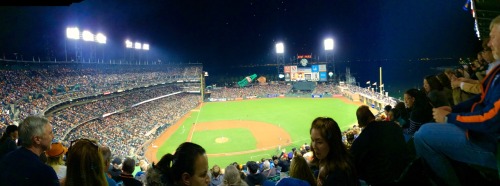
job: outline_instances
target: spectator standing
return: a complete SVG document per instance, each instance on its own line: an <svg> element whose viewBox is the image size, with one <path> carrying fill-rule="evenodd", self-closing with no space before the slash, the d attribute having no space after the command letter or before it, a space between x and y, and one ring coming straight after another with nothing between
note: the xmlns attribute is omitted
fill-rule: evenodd
<svg viewBox="0 0 500 186"><path fill-rule="evenodd" d="M51 146L50 150L46 151L47 159L47 165L51 166L53 168L56 173L59 180L60 180L66 177L66 174L67 168L63 159L65 154L66 154L67 150L62 144L63 143L57 142L59 143L52 143Z"/></svg>
<svg viewBox="0 0 500 186"><path fill-rule="evenodd" d="M33 185L56 186L60 185L59 181L55 172L52 168L41 161L39 157L45 151L50 149L52 140L55 136L52 132L52 126L46 118L35 116L28 116L19 126L19 137L22 147L4 156L0 163L0 185L18 186L19 185Z"/></svg>
<svg viewBox="0 0 500 186"><path fill-rule="evenodd" d="M168 153L161 158L157 165L153 164L152 168L148 169L147 176L147 185L173 185L177 186L198 185L203 185L208 186L210 179L208 175L208 161L205 150L197 144L189 142L183 142L176 150L174 155Z"/></svg>
<svg viewBox="0 0 500 186"><path fill-rule="evenodd" d="M332 118L322 117L318 117L312 122L310 130L311 144L314 157L312 164L318 166L320 170L317 180L317 184L326 186L331 185L359 185L355 168L350 155L346 147L342 141L342 135L339 126Z"/></svg>
<svg viewBox="0 0 500 186"><path fill-rule="evenodd" d="M106 181L104 163L102 155L99 151L99 146L95 141L87 139L79 139L71 142L67 155L67 171L65 180L63 182L65 186L107 186L108 182Z"/></svg>

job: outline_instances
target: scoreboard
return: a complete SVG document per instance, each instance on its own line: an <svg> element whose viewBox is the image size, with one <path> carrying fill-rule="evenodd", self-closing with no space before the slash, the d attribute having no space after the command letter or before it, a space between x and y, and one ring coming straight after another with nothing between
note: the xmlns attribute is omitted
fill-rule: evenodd
<svg viewBox="0 0 500 186"><path fill-rule="evenodd" d="M286 81L327 81L327 79L326 64L318 64L320 65L301 66L303 67L295 66L284 66L285 80Z"/></svg>

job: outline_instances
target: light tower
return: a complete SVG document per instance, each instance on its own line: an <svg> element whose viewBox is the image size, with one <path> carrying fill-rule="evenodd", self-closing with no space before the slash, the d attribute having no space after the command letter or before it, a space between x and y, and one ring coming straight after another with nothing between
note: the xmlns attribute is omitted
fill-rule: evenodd
<svg viewBox="0 0 500 186"><path fill-rule="evenodd" d="M284 44L281 42L279 42L275 45L277 58L276 60L277 64L277 73L278 71L277 78L278 76L277 80L279 80L279 77L284 75L284 67L285 63L284 58Z"/></svg>
<svg viewBox="0 0 500 186"><path fill-rule="evenodd" d="M334 45L334 41L332 38L328 38L324 40L324 42L325 58L327 65L328 69L332 69L329 71L333 72L333 75L335 75L335 68L333 56ZM332 78L331 75L330 78Z"/></svg>
<svg viewBox="0 0 500 186"><path fill-rule="evenodd" d="M75 27L67 27L66 30L66 35L67 39L70 39L75 40L75 61L78 61L78 57L77 40L81 39L80 38L80 33L79 28ZM65 40L65 55L66 61L68 61L67 56L67 48L66 46L67 40Z"/></svg>

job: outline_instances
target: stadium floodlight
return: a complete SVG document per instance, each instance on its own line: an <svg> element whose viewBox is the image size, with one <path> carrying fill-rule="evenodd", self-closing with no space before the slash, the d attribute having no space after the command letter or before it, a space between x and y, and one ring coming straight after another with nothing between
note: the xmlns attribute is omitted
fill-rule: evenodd
<svg viewBox="0 0 500 186"><path fill-rule="evenodd" d="M66 35L68 39L76 39L76 40L80 39L80 35L79 35L80 33L78 28L76 27L68 27L66 30Z"/></svg>
<svg viewBox="0 0 500 186"><path fill-rule="evenodd" d="M133 44L130 40L126 40L125 42L126 48L133 48Z"/></svg>
<svg viewBox="0 0 500 186"><path fill-rule="evenodd" d="M107 39L106 36L101 33L98 33L95 38L97 42L98 43L105 44Z"/></svg>
<svg viewBox="0 0 500 186"><path fill-rule="evenodd" d="M141 49L141 45L142 47L141 43L137 42L135 42L135 49Z"/></svg>
<svg viewBox="0 0 500 186"><path fill-rule="evenodd" d="M90 31L86 31L86 30L82 32L82 37L84 41L94 41L94 33L93 35Z"/></svg>
<svg viewBox="0 0 500 186"><path fill-rule="evenodd" d="M279 42L281 43L277 43L276 46L276 53L279 54L283 54L284 52L284 47L283 43Z"/></svg>
<svg viewBox="0 0 500 186"><path fill-rule="evenodd" d="M143 44L142 47L143 50L149 50L149 44Z"/></svg>
<svg viewBox="0 0 500 186"><path fill-rule="evenodd" d="M330 38L326 39L324 41L324 46L325 50L333 50L334 48L334 40Z"/></svg>

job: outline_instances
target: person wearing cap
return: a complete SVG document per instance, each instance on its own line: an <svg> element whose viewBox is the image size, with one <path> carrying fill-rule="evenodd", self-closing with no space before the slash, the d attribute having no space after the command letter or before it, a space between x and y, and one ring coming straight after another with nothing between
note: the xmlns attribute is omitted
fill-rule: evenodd
<svg viewBox="0 0 500 186"><path fill-rule="evenodd" d="M46 151L47 160L46 164L52 167L56 173L59 180L63 179L66 175L66 172L67 168L63 159L64 155L66 154L67 150L60 142L56 143L52 143L51 146L50 150Z"/></svg>
<svg viewBox="0 0 500 186"><path fill-rule="evenodd" d="M119 177L122 172L121 168L120 167L121 162L122 164L122 160L120 158L116 157L117 158L114 158L112 162L111 161L112 165L109 169L108 172L111 176L114 181L119 182L120 180L120 178Z"/></svg>
<svg viewBox="0 0 500 186"><path fill-rule="evenodd" d="M15 125L8 125L4 133L0 139L0 159L2 159L2 157L8 153L17 149L16 143L15 141L18 137L18 127Z"/></svg>

